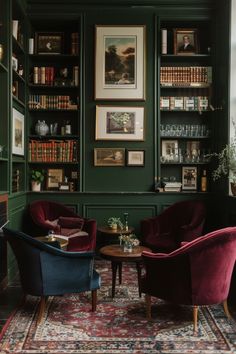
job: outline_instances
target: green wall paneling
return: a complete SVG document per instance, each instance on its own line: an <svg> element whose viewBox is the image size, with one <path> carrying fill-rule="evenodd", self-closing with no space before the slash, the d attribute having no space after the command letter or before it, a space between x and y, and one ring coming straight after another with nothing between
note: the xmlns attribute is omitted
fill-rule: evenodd
<svg viewBox="0 0 236 354"><path fill-rule="evenodd" d="M153 124L154 118L153 103L154 99L153 94L153 75L154 59L153 52L154 42L153 23L154 19L152 13L146 9L142 11L135 9L124 11L118 8L115 13L110 10L104 9L101 11L90 11L85 18L85 56L87 59L85 65L86 88L85 95L85 135L84 172L85 176L84 191L148 191L152 190L154 181L153 148L153 132L154 128ZM94 76L95 40L95 24L110 25L146 25L146 65L146 101L130 100L123 100L115 101L94 99ZM95 117L96 105L105 105L127 107L132 106L136 107L143 106L145 109L145 134L144 141L137 142L133 141L101 141L95 140ZM94 166L94 148L102 148L145 149L145 167L130 167L126 166L118 167L101 167Z"/></svg>

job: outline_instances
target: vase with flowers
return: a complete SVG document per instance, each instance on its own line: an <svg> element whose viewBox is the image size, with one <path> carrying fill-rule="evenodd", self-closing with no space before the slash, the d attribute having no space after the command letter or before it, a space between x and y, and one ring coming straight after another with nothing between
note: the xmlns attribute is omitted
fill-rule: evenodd
<svg viewBox="0 0 236 354"><path fill-rule="evenodd" d="M122 234L119 236L120 244L122 247L124 252L132 252L133 248L139 245L140 242L139 241L135 234L131 234L125 235Z"/></svg>

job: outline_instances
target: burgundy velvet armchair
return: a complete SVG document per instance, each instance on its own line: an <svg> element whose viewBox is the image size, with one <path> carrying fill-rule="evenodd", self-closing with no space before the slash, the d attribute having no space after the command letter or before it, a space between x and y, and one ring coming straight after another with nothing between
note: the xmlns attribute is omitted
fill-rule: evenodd
<svg viewBox="0 0 236 354"><path fill-rule="evenodd" d="M140 224L141 230L141 240L143 245L148 247L157 252L170 252L178 248L182 241L190 241L202 235L206 216L206 209L202 201L194 200L187 201L181 201L174 204L167 208L159 215L155 217L143 219Z"/></svg>
<svg viewBox="0 0 236 354"><path fill-rule="evenodd" d="M231 279L236 257L236 227L229 227L212 232L196 239L190 242L185 242L180 248L169 254L159 253L143 252L142 254L145 270L145 274L141 280L141 291L146 294L146 301L147 317L151 319L151 296L153 296L176 304L193 306L194 331L197 331L197 325L198 307L201 306L223 303L224 309L227 317L230 317L227 304L227 299L229 291Z"/></svg>
<svg viewBox="0 0 236 354"><path fill-rule="evenodd" d="M31 233L34 237L34 225L35 227L35 234L47 235L49 230L55 231L54 233L62 235L68 238L68 242L67 251L90 251L95 249L96 245L96 236L97 228L96 221L92 219L83 218L79 216L69 208L62 204L61 203L44 200L40 200L31 203L29 206L29 211L33 224L33 229Z"/></svg>

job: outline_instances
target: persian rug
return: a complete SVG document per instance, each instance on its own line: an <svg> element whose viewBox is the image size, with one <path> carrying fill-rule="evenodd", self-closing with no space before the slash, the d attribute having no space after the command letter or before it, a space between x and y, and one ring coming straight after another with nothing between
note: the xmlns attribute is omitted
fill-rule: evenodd
<svg viewBox="0 0 236 354"><path fill-rule="evenodd" d="M111 298L111 268L109 262L99 261L95 265L102 277L102 286L98 293L98 302L96 314L91 312L91 293L71 294L59 297L50 297L42 323L36 328L36 310L38 299L29 295L25 304L16 310L3 329L0 344L0 353L18 353L22 354L35 353L39 354L84 353L112 354L119 353L124 354L135 353L140 354L147 353L184 354L189 353L200 354L223 354L236 353L236 321L227 319L221 306L206 307L200 310L199 317L199 329L197 334L193 334L192 311L191 307L175 306L153 298L152 311L153 321L146 321L144 298L139 298L138 293L136 268L131 264L123 265L123 281L121 285L117 285L115 298Z"/></svg>

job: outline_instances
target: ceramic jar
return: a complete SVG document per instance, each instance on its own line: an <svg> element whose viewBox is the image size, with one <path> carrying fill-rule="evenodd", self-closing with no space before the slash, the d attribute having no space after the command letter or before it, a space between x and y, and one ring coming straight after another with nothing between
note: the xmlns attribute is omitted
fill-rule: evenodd
<svg viewBox="0 0 236 354"><path fill-rule="evenodd" d="M42 121L38 120L38 121L35 126L35 130L36 134L41 135L39 136L44 136L48 134L49 130L49 128L47 124L46 124L44 120Z"/></svg>

